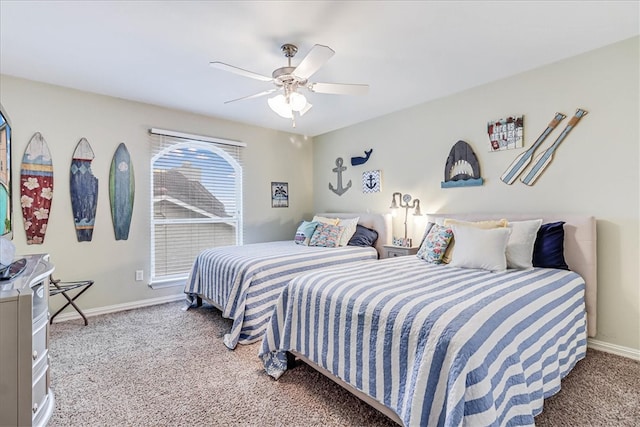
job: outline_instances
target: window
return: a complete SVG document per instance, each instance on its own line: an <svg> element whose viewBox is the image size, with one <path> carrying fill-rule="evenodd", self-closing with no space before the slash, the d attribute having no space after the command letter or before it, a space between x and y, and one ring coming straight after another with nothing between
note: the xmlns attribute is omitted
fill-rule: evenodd
<svg viewBox="0 0 640 427"><path fill-rule="evenodd" d="M242 243L242 179L241 150L244 144L232 141L155 129L151 129L152 156L151 161L151 286L183 284L188 275L198 253L207 248Z"/></svg>

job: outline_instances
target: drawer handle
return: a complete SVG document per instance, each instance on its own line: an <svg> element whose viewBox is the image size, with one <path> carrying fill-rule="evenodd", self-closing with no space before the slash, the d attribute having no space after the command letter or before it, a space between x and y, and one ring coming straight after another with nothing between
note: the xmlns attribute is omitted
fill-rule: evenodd
<svg viewBox="0 0 640 427"><path fill-rule="evenodd" d="M37 351L33 351L32 358L35 361L38 357L38 353Z"/></svg>
<svg viewBox="0 0 640 427"><path fill-rule="evenodd" d="M36 413L38 409L38 403L34 403L32 410L34 414L35 413Z"/></svg>

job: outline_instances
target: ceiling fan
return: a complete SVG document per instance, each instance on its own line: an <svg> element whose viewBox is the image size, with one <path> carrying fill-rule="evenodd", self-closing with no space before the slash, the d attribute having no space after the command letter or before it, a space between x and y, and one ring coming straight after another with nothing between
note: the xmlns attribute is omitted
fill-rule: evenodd
<svg viewBox="0 0 640 427"><path fill-rule="evenodd" d="M273 97L268 99L268 104L272 110L282 117L292 119L295 128L295 114L304 115L312 106L298 89L303 88L311 92L326 94L351 95L365 95L368 91L368 84L345 84L312 82L308 79L321 68L335 53L331 48L323 45L316 44L302 60L298 66L291 66L291 60L296 54L299 48L292 44L282 44L281 49L288 61L288 65L274 70L271 77L266 76L256 73L218 61L210 62L212 67L234 73L242 76L273 83L276 87L255 94L227 101L224 104L233 102L261 97L277 92L283 92Z"/></svg>

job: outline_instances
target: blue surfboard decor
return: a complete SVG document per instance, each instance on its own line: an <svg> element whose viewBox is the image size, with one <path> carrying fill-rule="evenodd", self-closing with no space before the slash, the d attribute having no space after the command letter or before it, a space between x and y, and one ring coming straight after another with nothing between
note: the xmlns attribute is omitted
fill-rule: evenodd
<svg viewBox="0 0 640 427"><path fill-rule="evenodd" d="M133 165L131 161L130 155L124 143L120 143L112 159L109 180L109 191L113 226L116 240L127 240L128 238L134 203L135 187L135 183Z"/></svg>
<svg viewBox="0 0 640 427"><path fill-rule="evenodd" d="M98 190L98 178L95 177L91 169L91 164L95 156L93 151L90 145L86 139L82 138L78 143L72 157L70 172L70 194L75 227L78 242L91 241L96 217Z"/></svg>

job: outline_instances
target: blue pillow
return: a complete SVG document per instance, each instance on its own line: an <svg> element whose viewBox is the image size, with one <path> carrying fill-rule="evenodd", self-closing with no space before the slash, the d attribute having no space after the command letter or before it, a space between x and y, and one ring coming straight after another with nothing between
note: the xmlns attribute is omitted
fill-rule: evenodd
<svg viewBox="0 0 640 427"><path fill-rule="evenodd" d="M564 220L559 222L542 224L537 233L533 254L533 267L552 268L570 270L564 258Z"/></svg>
<svg viewBox="0 0 640 427"><path fill-rule="evenodd" d="M319 222L314 222L302 221L298 228L294 237L294 242L297 244L308 246L310 241L310 239L314 232Z"/></svg>
<svg viewBox="0 0 640 427"><path fill-rule="evenodd" d="M367 228L358 224L356 228L356 231L349 241L347 245L354 246L360 246L365 247L374 246L375 242L377 241L378 235L377 231Z"/></svg>

